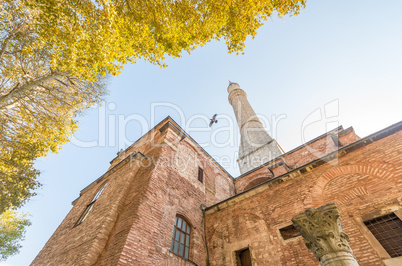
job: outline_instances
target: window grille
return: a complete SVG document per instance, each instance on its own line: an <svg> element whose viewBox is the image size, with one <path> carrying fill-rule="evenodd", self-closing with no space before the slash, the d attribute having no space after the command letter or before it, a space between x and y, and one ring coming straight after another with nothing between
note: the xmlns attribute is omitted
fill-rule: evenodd
<svg viewBox="0 0 402 266"><path fill-rule="evenodd" d="M178 216L177 216L175 220L175 224L170 250L174 253L178 255L187 259L189 259L190 236L191 232L191 226L182 218Z"/></svg>
<svg viewBox="0 0 402 266"><path fill-rule="evenodd" d="M383 216L364 222L367 227L375 237L392 258L402 256L402 221L393 213L388 215Z"/></svg>
<svg viewBox="0 0 402 266"><path fill-rule="evenodd" d="M91 201L87 206L83 213L82 213L80 217L76 223L75 226L79 225L80 224L86 219L93 207L96 201L100 196L107 184L107 181L97 192L94 197Z"/></svg>

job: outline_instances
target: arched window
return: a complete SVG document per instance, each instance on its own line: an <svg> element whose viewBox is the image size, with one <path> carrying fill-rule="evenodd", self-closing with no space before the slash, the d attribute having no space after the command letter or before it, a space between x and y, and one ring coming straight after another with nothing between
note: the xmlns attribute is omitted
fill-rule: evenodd
<svg viewBox="0 0 402 266"><path fill-rule="evenodd" d="M78 220L75 225L76 226L80 224L86 219L90 212L97 199L99 198L102 192L106 186L107 184L107 182L102 185L102 186L97 192L91 202L89 203L84 211Z"/></svg>
<svg viewBox="0 0 402 266"><path fill-rule="evenodd" d="M175 224L173 234L170 250L174 253L178 255L187 259L189 259L190 236L191 232L191 227L188 222L178 215L175 220Z"/></svg>

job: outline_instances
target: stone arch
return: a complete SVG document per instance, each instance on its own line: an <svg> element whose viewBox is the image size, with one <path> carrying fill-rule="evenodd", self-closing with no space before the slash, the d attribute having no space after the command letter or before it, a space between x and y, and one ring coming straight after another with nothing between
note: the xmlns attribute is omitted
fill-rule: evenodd
<svg viewBox="0 0 402 266"><path fill-rule="evenodd" d="M247 190L260 184L273 178L272 174L268 171L268 169L263 170L265 171L257 171L257 173L253 173L249 175L243 177L236 180L236 188L238 192L242 192Z"/></svg>
<svg viewBox="0 0 402 266"><path fill-rule="evenodd" d="M310 202L312 207L316 207L325 204L323 195L325 188L331 181L337 177L348 174L362 174L369 175L387 182L391 184L395 185L393 178L395 177L394 168L393 166L385 163L380 164L360 164L341 166L333 168L327 171L318 178L315 183L308 198L305 202Z"/></svg>
<svg viewBox="0 0 402 266"><path fill-rule="evenodd" d="M244 189L243 187L242 191L245 191L254 187L258 185L263 183L263 182L267 181L273 177L262 176L264 177L257 177L248 182L244 184Z"/></svg>

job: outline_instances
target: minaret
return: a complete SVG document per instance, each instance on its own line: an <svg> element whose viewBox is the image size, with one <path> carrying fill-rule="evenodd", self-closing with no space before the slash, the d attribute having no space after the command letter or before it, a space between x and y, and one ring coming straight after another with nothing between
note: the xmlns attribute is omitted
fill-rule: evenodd
<svg viewBox="0 0 402 266"><path fill-rule="evenodd" d="M240 173L243 174L275 158L283 153L275 140L271 138L271 137L265 129L255 113L247 99L247 95L240 87L237 83L230 82L227 90L229 94L228 99L233 108L241 134L238 163L240 168Z"/></svg>

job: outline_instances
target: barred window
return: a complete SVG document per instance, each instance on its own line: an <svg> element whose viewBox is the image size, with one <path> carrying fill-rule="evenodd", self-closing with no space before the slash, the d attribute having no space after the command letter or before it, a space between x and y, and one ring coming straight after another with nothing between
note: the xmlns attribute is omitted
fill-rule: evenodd
<svg viewBox="0 0 402 266"><path fill-rule="evenodd" d="M189 259L190 236L191 232L191 227L188 222L178 215L175 220L175 224L170 250L174 253L178 255L187 259Z"/></svg>
<svg viewBox="0 0 402 266"><path fill-rule="evenodd" d="M80 224L86 219L93 207L96 201L100 196L107 184L107 182L102 185L102 186L97 192L92 200L87 206L83 213L82 213L80 217L74 226L76 226Z"/></svg>
<svg viewBox="0 0 402 266"><path fill-rule="evenodd" d="M383 216L364 222L367 227L375 237L392 258L402 256L402 221L393 213L388 215Z"/></svg>

